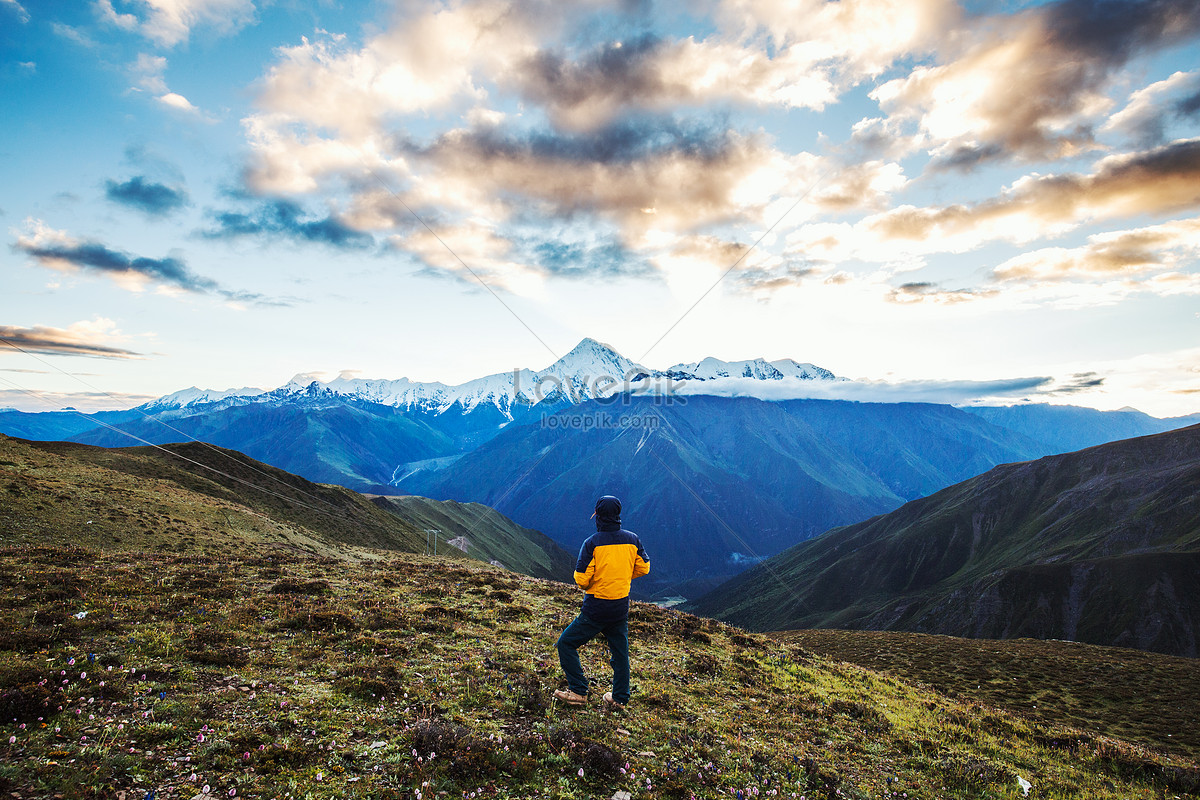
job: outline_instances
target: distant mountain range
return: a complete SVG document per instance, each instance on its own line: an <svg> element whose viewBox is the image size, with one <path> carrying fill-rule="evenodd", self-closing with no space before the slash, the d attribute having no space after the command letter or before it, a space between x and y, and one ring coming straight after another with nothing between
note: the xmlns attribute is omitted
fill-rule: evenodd
<svg viewBox="0 0 1200 800"><path fill-rule="evenodd" d="M1081 407L1040 404L1025 404L1014 406L986 406L966 407L962 409L980 417L995 425L1020 434L1043 445L1047 455L1071 452L1100 444L1174 430L1200 423L1200 414L1164 419L1155 418L1135 409L1107 411Z"/></svg>
<svg viewBox="0 0 1200 800"><path fill-rule="evenodd" d="M695 603L691 610L757 630L828 628L910 631L982 638L1049 638L1131 647L1195 658L1200 642L1200 425L1162 434L1121 441L1026 463L1005 465L870 520L834 530L796 546L729 581Z"/></svg>
<svg viewBox="0 0 1200 800"><path fill-rule="evenodd" d="M1188 420L1160 420L1135 411L1109 412L1037 405L960 409L945 405L802 399L846 382L826 369L788 359L729 361L708 358L658 371L633 362L602 343L589 339L543 370L518 369L455 385L397 380L365 380L344 375L327 382L305 374L274 390L182 390L132 410L93 414L0 412L0 431L28 439L65 440L109 447L200 440L236 451L306 478L374 494L426 494L439 499L492 504L520 525L542 531L571 552L591 529L585 518L597 493L612 492L625 498L628 526L651 537L658 561L646 587L696 597L729 575L833 526L857 522L1002 464L1183 426Z"/></svg>
<svg viewBox="0 0 1200 800"><path fill-rule="evenodd" d="M407 492L439 498L473 499L546 533L568 549L577 548L592 527L588 519L595 497L608 492L624 498L626 525L644 535L654 566L646 584L666 591L668 585L697 580L696 585L675 586L672 591L693 594L755 562L832 527L892 510L907 500L974 475L999 463L1034 457L1035 444L952 407L920 404L882 405L821 401L766 402L758 399L692 396L684 403L661 404L650 398L637 398L617 406L594 401L567 409L541 423L513 425L448 466L410 472L398 485ZM608 426L588 424L608 419Z"/></svg>
<svg viewBox="0 0 1200 800"><path fill-rule="evenodd" d="M554 403L577 403L621 393L648 394L674 390L686 383L718 382L729 378L792 383L819 381L841 382L845 380L822 368L785 359L768 362L762 359L729 362L709 357L691 364L678 364L665 370L654 370L631 361L607 345L587 337L568 353L543 370L519 369L478 378L459 385L449 385L439 382L414 382L406 378L382 380L356 378L344 373L331 381L323 381L315 374L300 374L274 391L247 388L222 391L202 390L194 387L164 396L141 407L146 412L177 410L220 403L227 405L274 401L285 397L322 392L364 402L441 415L448 413L469 414L487 406L510 420L520 416L531 407L548 400Z"/></svg>

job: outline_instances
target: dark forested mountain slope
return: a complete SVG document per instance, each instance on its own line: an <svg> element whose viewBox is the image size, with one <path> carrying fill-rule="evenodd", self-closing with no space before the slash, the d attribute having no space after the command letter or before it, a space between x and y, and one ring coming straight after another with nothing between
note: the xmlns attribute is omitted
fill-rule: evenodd
<svg viewBox="0 0 1200 800"><path fill-rule="evenodd" d="M839 529L791 549L718 588L695 604L696 611L760 630L819 627L915 631L987 638L1058 638L1196 656L1200 628L1200 425L1185 429L1103 445L1073 453L1002 466L874 519Z"/></svg>

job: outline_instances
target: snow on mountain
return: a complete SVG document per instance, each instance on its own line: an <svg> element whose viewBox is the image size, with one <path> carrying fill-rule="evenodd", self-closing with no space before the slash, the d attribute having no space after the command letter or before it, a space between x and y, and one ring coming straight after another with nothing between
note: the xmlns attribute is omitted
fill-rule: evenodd
<svg viewBox="0 0 1200 800"><path fill-rule="evenodd" d="M466 413L481 405L493 405L511 419L513 404L530 405L552 398L580 402L620 391L624 383L640 373L648 371L616 352L611 346L586 338L564 356L543 370L520 369L487 376L453 386L438 382L415 382L405 378L394 380L378 380L355 378L345 373L326 383L313 374L298 375L280 390L286 393L297 393L308 390L314 385L341 395L371 402L409 408L416 407L440 414L457 405Z"/></svg>
<svg viewBox="0 0 1200 800"><path fill-rule="evenodd" d="M748 386L739 386L738 394L753 394L757 382L844 381L825 369L787 359L768 362L762 359L728 362L710 357L693 364L680 364L665 371L649 369L621 355L609 345L586 337L573 349L543 370L520 369L486 376L457 385L401 379L363 379L346 372L329 381L320 373L301 373L277 390L244 389L220 391L191 388L168 395L142 407L147 410L182 409L201 404L234 400L245 402L285 401L301 396L314 396L327 393L379 404L418 409L440 414L457 407L465 414L481 406L495 406L506 418L513 419L514 407L529 407L545 400L574 403L630 391L642 394L673 392L686 385L690 394L728 393L725 379L747 379ZM776 385L768 394L776 398L783 386Z"/></svg>
<svg viewBox="0 0 1200 800"><path fill-rule="evenodd" d="M616 352L611 346L586 337L571 351L544 370L534 375L534 380L538 382L536 393L546 397L556 387L576 401L606 396L614 391L623 391L631 381L640 375L651 374L651 371Z"/></svg>
<svg viewBox="0 0 1200 800"><path fill-rule="evenodd" d="M506 413L518 394L514 389L515 379L513 373L500 373L453 386L438 382L417 382L404 378L393 380L366 379L341 376L329 382L312 381L301 386L295 379L283 389L288 392L299 393L315 386L340 395L370 402L408 408L417 407L440 414L458 403L466 411L472 410L481 403L492 403ZM517 373L532 383L529 370L521 370Z"/></svg>
<svg viewBox="0 0 1200 800"><path fill-rule="evenodd" d="M201 389L194 386L163 396L140 407L146 411L156 411L172 409L182 409L187 407L224 401L233 398L252 398L264 394L265 389L246 387L238 389L229 389L222 391L207 389Z"/></svg>
<svg viewBox="0 0 1200 800"><path fill-rule="evenodd" d="M830 371L807 363L800 363L790 359L784 359L768 362L761 358L750 360L728 362L709 357L699 362L678 364L670 368L667 372L684 379L707 380L722 378L749 378L757 380L782 380L786 378L795 378L803 380L841 380Z"/></svg>

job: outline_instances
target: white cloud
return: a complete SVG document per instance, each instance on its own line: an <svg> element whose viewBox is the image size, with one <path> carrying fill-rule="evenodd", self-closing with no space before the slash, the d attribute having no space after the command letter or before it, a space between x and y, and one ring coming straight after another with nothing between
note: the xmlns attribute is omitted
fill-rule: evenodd
<svg viewBox="0 0 1200 800"><path fill-rule="evenodd" d="M1200 396L1200 348L1193 347L1144 353L1132 357L1093 362L1086 367L1104 376L1103 386L1079 395L1076 401L1099 408L1114 409L1131 407L1162 418L1195 414ZM1070 369L1079 365L1065 365L1063 369Z"/></svg>
<svg viewBox="0 0 1200 800"><path fill-rule="evenodd" d="M160 97L167 95L169 91L165 78L165 74L168 64L166 57L140 53L136 62L129 67L130 74L138 88Z"/></svg>
<svg viewBox="0 0 1200 800"><path fill-rule="evenodd" d="M564 13L555 5L528 4L518 8L488 0L451 7L412 6L414 13L355 47L344 36L325 33L277 51L278 59L258 83L257 111L241 121L252 150L247 179L254 192L296 194L314 191L328 180L344 177L356 182L369 168L395 186L402 186L411 175L407 157L393 151L392 139L404 133L406 115L428 115L459 108L480 125L491 126L504 116L486 106L487 91L477 84L476 75L491 76L508 70L507 65L536 46L539 15L552 21Z"/></svg>
<svg viewBox="0 0 1200 800"><path fill-rule="evenodd" d="M31 18L27 10L16 0L0 0L0 7L6 8L12 11L17 17L22 24L28 23Z"/></svg>
<svg viewBox="0 0 1200 800"><path fill-rule="evenodd" d="M487 95L477 83L476 74L488 76L506 71L513 61L536 46L535 25L525 14L493 1L427 10L395 24L393 28L368 39L360 48L348 44L343 36L323 36L278 50L278 59L261 81L258 103L263 112L260 124L306 125L336 130L340 136L356 139L378 135L384 122L402 115L437 111L458 105L475 105Z"/></svg>
<svg viewBox="0 0 1200 800"><path fill-rule="evenodd" d="M508 290L526 296L539 296L544 286L544 276L529 265L513 258L514 250L512 242L496 233L489 225L469 222L461 225L440 227L432 231L421 227L405 236L392 237L390 244L411 253L431 270L455 275L466 283Z"/></svg>
<svg viewBox="0 0 1200 800"><path fill-rule="evenodd" d="M673 395L685 400L689 396L752 397L770 401L805 399L835 400L868 403L934 403L960 406L1017 404L1026 402L1081 403L1112 409L1131 407L1163 417L1193 413L1200 386L1200 348L1166 353L1145 355L1126 360L1094 363L1087 367L1065 363L1055 371L1062 377L1036 376L989 380L958 380L952 379L807 381L787 378L773 382L744 378L726 378L703 381L668 381L652 378L631 386L637 393Z"/></svg>
<svg viewBox="0 0 1200 800"><path fill-rule="evenodd" d="M50 27L56 35L73 42L85 48L92 49L96 49L98 44L77 28L60 22L53 22Z"/></svg>
<svg viewBox="0 0 1200 800"><path fill-rule="evenodd" d="M873 90L872 96L884 110L900 117L915 116L923 133L944 158L953 159L958 151L986 156L996 147L1008 154L1023 154L1030 158L1057 158L1073 156L1093 146L1080 123L1104 108L1108 100L1098 92L1076 88L1084 67L1075 60L1059 59L1045 47L1043 32L1035 25L1019 25L1013 22L957 60L942 65L917 67L907 77L894 79Z"/></svg>
<svg viewBox="0 0 1200 800"><path fill-rule="evenodd" d="M594 213L618 223L629 237L636 237L648 229L684 232L731 219L760 225L765 219L767 206L781 193L802 190L816 181L822 162L807 153L789 157L756 138L729 135L707 151L682 145L647 151L632 158L602 158L564 146L560 152L545 152L520 139L477 136L472 131L452 131L420 156L431 184L466 210L485 207L490 198L518 197L522 206L542 207L549 214Z"/></svg>
<svg viewBox="0 0 1200 800"><path fill-rule="evenodd" d="M573 60L543 51L515 68L507 80L525 97L545 106L556 126L577 131L595 130L633 109L664 111L680 106L700 107L717 101L820 110L838 99L829 69L813 62L800 46L769 55L758 45L690 38L680 41L654 40L639 44L607 43L584 59Z"/></svg>
<svg viewBox="0 0 1200 800"><path fill-rule="evenodd" d="M1020 281L1045 282L1100 278L1126 277L1135 278L1150 272L1174 273L1178 268L1194 262L1200 254L1200 217L1137 229L1107 232L1090 236L1086 245L1073 248L1044 248L1024 253L997 266L992 274L996 281Z"/></svg>
<svg viewBox="0 0 1200 800"><path fill-rule="evenodd" d="M876 75L890 67L896 59L929 49L959 22L961 11L953 0L850 0L835 3L812 0L723 0L718 5L716 17L725 34L785 49L795 48L807 54L809 59L842 65L852 78Z"/></svg>
<svg viewBox="0 0 1200 800"><path fill-rule="evenodd" d="M555 123L571 130L592 130L633 109L665 110L716 103L822 110L836 101L845 89L890 67L896 59L927 49L960 14L952 0L904 2L897 0L851 0L835 3L813 0L794 2L728 0L717 4L717 31L705 39L644 37L629 41L607 41L579 55L567 55L541 48L497 81L516 87L525 97L545 106Z"/></svg>
<svg viewBox="0 0 1200 800"><path fill-rule="evenodd" d="M1195 96L1200 93L1200 72L1177 72L1165 79L1154 83L1133 93L1124 108L1112 115L1100 130L1104 132L1119 132L1141 143L1158 144L1163 141L1167 124L1171 121L1173 104L1169 102L1172 96Z"/></svg>
<svg viewBox="0 0 1200 800"><path fill-rule="evenodd" d="M156 98L160 103L173 109L191 114L199 114L201 111L183 96L177 93L171 92Z"/></svg>
<svg viewBox="0 0 1200 800"><path fill-rule="evenodd" d="M143 33L161 45L170 46L186 41L194 27L203 26L210 27L222 34L229 34L254 21L256 10L253 0L141 0L152 9L143 24Z"/></svg>
<svg viewBox="0 0 1200 800"><path fill-rule="evenodd" d="M134 31L138 25L138 18L133 14L117 12L113 6L111 0L95 0L93 7L98 17L105 23L126 31Z"/></svg>
<svg viewBox="0 0 1200 800"><path fill-rule="evenodd" d="M256 192L267 194L297 195L313 192L342 175L362 175L372 171L390 186L403 186L410 174L406 159L382 153L382 135L358 137L329 137L293 124L286 114L254 114L241 122L252 154L246 177L250 188Z"/></svg>
<svg viewBox="0 0 1200 800"><path fill-rule="evenodd" d="M1041 160L1072 157L1099 147L1092 134L1114 103L1108 95L1113 75L1135 55L1192 39L1200 28L1200 13L1195 6L1166 3L1124 3L1120 25L1113 22L1111 10L1101 3L1048 3L1023 9L1011 15L980 18L942 38L938 49L944 63L917 66L908 75L888 81L871 92L884 110L898 119L916 121L940 162L966 168L991 159Z"/></svg>
<svg viewBox="0 0 1200 800"><path fill-rule="evenodd" d="M137 31L161 47L171 47L187 41L193 29L199 27L208 27L223 35L231 34L255 20L256 9L253 0L137 0L132 4L137 13L122 13L117 11L110 0L95 0L93 8L98 17L104 22L125 31Z"/></svg>
<svg viewBox="0 0 1200 800"><path fill-rule="evenodd" d="M1091 172L1024 176L992 198L974 203L929 207L900 205L854 222L816 222L799 228L788 235L789 251L833 262L856 260L884 263L938 253L966 253L996 241L1023 244L1068 233L1083 225L1142 214L1164 214L1197 208L1200 203L1195 187L1200 179L1200 139L1179 141L1149 150L1110 156L1096 162Z"/></svg>
<svg viewBox="0 0 1200 800"><path fill-rule="evenodd" d="M1018 399L1052 389L1055 382L1051 377L1027 377L986 381L958 380L935 380L889 381L864 379L841 381L810 381L786 378L778 381L765 381L746 378L728 378L678 383L671 387L678 395L711 395L733 397L745 396L774 401L794 399L823 399L861 402L962 404Z"/></svg>
<svg viewBox="0 0 1200 800"><path fill-rule="evenodd" d="M40 390L10 389L0 389L0 407L11 408L32 413L72 409L85 413L110 410L123 410L157 399L154 395L128 393L92 392L67 392ZM12 381L4 380L12 385Z"/></svg>
<svg viewBox="0 0 1200 800"><path fill-rule="evenodd" d="M0 338L13 347L0 348L0 355L9 355L21 351L34 354L53 355L69 355L120 360L142 358L141 354L116 345L126 343L129 337L122 334L111 319L98 317L92 320L76 322L65 329L39 325L28 328L0 325Z"/></svg>
<svg viewBox="0 0 1200 800"><path fill-rule="evenodd" d="M1078 30L1054 28L1062 9L1035 7L1009 15L967 17L952 0L788 0L726 0L717 4L707 36L629 35L634 26L597 26L594 7L466 1L451 5L404 5L388 26L359 41L323 32L281 50L259 83L256 111L241 121L252 153L245 175L249 189L262 195L333 195L355 229L383 234L427 264L440 263L411 229L411 208L438 229L455 232L497 282L506 269L517 286L527 268L512 231L519 219L584 219L616 230L621 244L666 273L716 265L726 249L712 243L754 238L786 213L797 196L819 182L776 234L739 274L741 287L767 292L814 278L835 280L853 260L886 267L876 286L895 302L954 304L994 297L996 288L894 280L933 253L967 253L997 241L1023 245L1072 232L1083 225L1143 213L1177 213L1194 205L1200 146L1190 140L1100 160L1090 173L1028 174L987 200L925 207L893 202L911 183L898 159L923 145L944 161L1076 154L1094 146L1090 129L1110 109L1109 76L1163 22L1148 11L1129 23L1135 34L1105 30L1098 35L1126 48L1116 55L1085 47ZM843 161L784 149L763 133L747 132L703 112L740 106L823 109L848 89L893 70L902 74L873 93L887 114L854 124L845 148L830 147ZM691 109L700 109L704 122L691 126ZM1097 23L1083 14L1078 27Z"/></svg>

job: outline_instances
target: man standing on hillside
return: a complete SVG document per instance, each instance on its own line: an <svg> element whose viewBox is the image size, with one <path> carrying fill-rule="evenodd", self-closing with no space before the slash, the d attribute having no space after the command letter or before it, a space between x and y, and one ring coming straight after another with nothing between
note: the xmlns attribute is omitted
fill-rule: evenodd
<svg viewBox="0 0 1200 800"><path fill-rule="evenodd" d="M587 701L588 685L577 650L601 633L609 645L613 675L613 690L604 695L605 704L621 709L630 699L630 677L628 631L629 595L631 580L649 573L649 559L637 535L621 528L621 503L616 497L604 496L596 502L594 515L597 531L583 543L574 574L575 582L586 593L580 614L562 633L557 642L560 664L568 680L569 689L555 691L553 696L571 705L583 705Z"/></svg>

